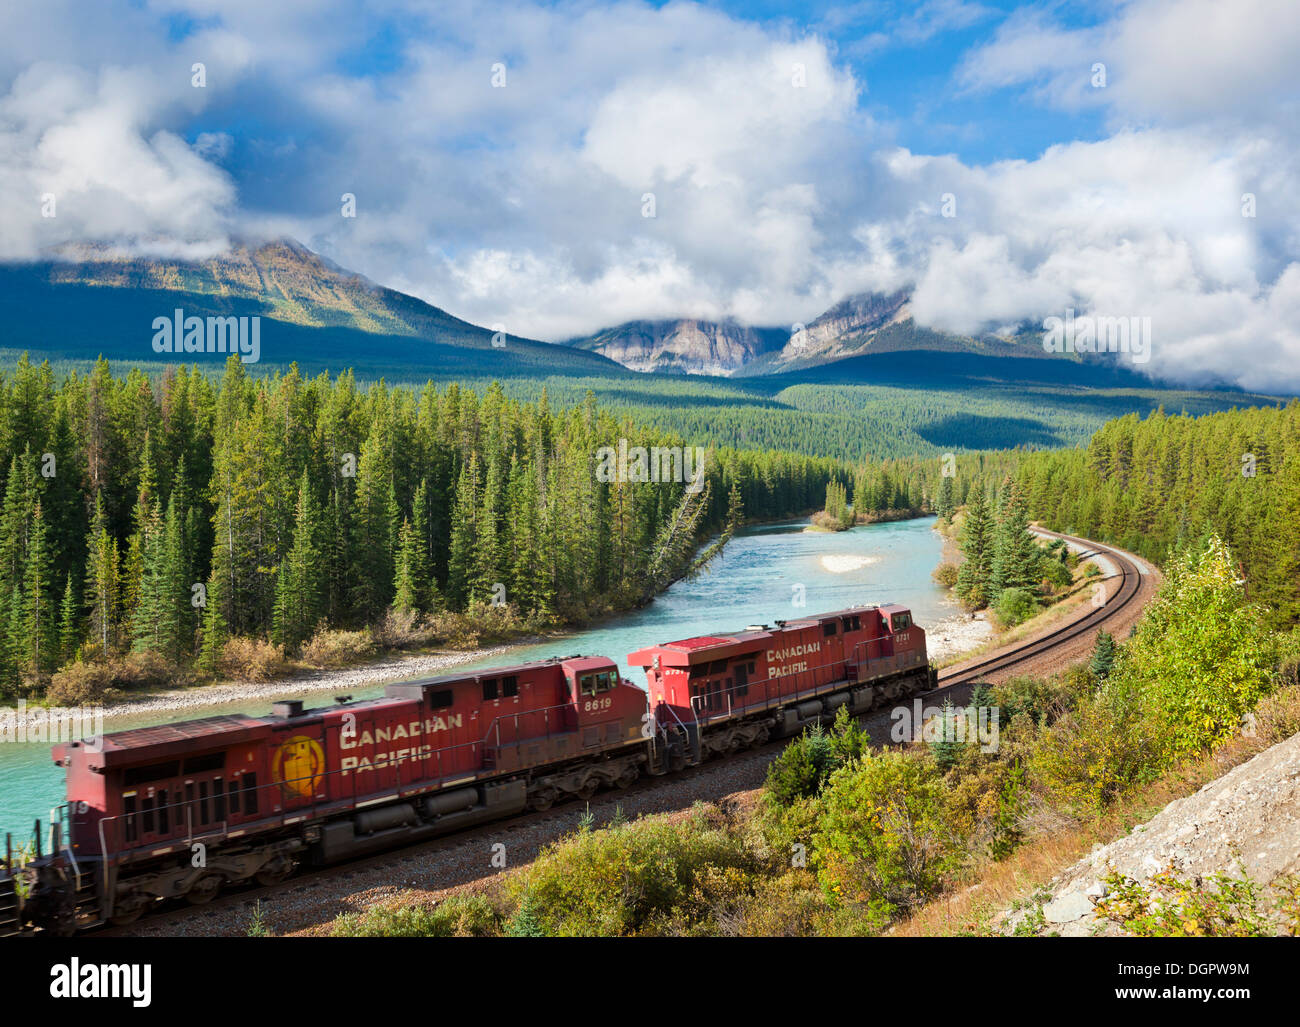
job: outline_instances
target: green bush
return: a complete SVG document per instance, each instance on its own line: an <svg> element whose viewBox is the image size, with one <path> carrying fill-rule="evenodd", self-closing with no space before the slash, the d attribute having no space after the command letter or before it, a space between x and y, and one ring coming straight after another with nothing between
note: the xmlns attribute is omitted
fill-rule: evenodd
<svg viewBox="0 0 1300 1027"><path fill-rule="evenodd" d="M738 834L727 829L707 807L697 807L684 822L673 823L665 818L649 818L602 830L583 830L544 849L535 861L508 882L507 890L519 911L511 927L546 936L624 936L640 934L696 933L714 928L713 907L731 894L744 892L761 862Z"/></svg>
<svg viewBox="0 0 1300 1027"><path fill-rule="evenodd" d="M1044 555L1039 564L1039 575L1042 580L1047 582L1055 589L1069 588L1073 581L1073 577L1070 570L1061 560L1049 555Z"/></svg>
<svg viewBox="0 0 1300 1027"><path fill-rule="evenodd" d="M1103 880L1109 892L1095 906L1096 915L1120 925L1127 933L1140 937L1264 937L1277 933L1270 923L1267 906L1262 897L1262 888L1245 874L1237 879L1221 873L1211 874L1205 879L1181 880L1169 868L1156 873L1146 884L1115 871Z"/></svg>
<svg viewBox="0 0 1300 1027"><path fill-rule="evenodd" d="M891 750L853 762L833 772L821 796L822 814L813 838L818 879L832 901L858 907L869 927L880 929L901 912L908 910L938 891L946 876L957 870L964 860L963 839L953 830L942 778L933 762L915 754Z"/></svg>
<svg viewBox="0 0 1300 1027"><path fill-rule="evenodd" d="M820 791L830 774L838 767L861 756L868 749L870 738L844 705L838 709L832 729L827 734L819 723L808 729L797 739L789 744L769 766L765 782L766 794L779 805L788 805L799 799L813 797Z"/></svg>
<svg viewBox="0 0 1300 1027"><path fill-rule="evenodd" d="M1007 588L1000 593L994 605L994 611L1000 623L1005 627L1015 626L1027 620L1037 612L1037 605L1032 595L1026 590L1019 588Z"/></svg>
<svg viewBox="0 0 1300 1027"><path fill-rule="evenodd" d="M766 793L778 804L789 805L798 799L816 796L834 765L829 740L820 725L815 725L789 744L768 767L765 782Z"/></svg>
<svg viewBox="0 0 1300 1027"><path fill-rule="evenodd" d="M387 906L373 907L362 913L344 914L335 919L331 933L337 937L483 937L500 934L501 919L497 909L487 898L477 895L454 895L435 905Z"/></svg>
<svg viewBox="0 0 1300 1027"><path fill-rule="evenodd" d="M1159 768L1157 749L1135 692L1111 688L1097 698L1085 700L1043 732L1031 758L1031 771L1035 779L1046 786L1060 804L1083 814L1094 815L1103 811L1113 800L1136 785L1156 778Z"/></svg>
<svg viewBox="0 0 1300 1027"><path fill-rule="evenodd" d="M1273 686L1279 643L1267 630L1262 609L1247 602L1235 570L1235 563L1224 542L1214 537L1200 554L1182 554L1169 563L1167 578L1132 637L1124 645L1108 679L1107 688L1117 687L1134 691L1151 721L1150 732L1167 760L1202 751L1239 733L1243 718Z"/></svg>

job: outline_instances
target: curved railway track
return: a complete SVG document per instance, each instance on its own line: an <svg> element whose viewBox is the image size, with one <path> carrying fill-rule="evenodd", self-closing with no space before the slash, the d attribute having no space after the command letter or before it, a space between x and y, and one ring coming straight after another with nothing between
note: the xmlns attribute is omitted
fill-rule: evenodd
<svg viewBox="0 0 1300 1027"><path fill-rule="evenodd" d="M1076 537L1038 529L1041 536L1065 540L1084 548L1086 552L1103 556L1117 566L1117 574L1101 581L1119 579L1114 591L1101 606L1097 606L1084 616L1028 641L1017 647L995 653L977 663L966 663L947 668L939 674L940 686L922 695L932 696L997 672L1015 667L1044 654L1066 642L1094 632L1105 623L1113 620L1136 600L1141 590L1142 572L1132 558L1118 550Z"/></svg>
<svg viewBox="0 0 1300 1027"><path fill-rule="evenodd" d="M449 850L479 840L498 841L503 834L527 827L555 825L557 837L576 816L576 805L568 803L543 813L527 812L452 834L332 866L318 868L302 867L289 881L275 885L237 888L206 905L164 908L151 913L138 925L115 927L105 925L88 932L101 937L133 935L137 926L156 928L171 922L202 916L222 908L271 897L283 889L327 884L331 880L357 877L367 871L389 867L414 854ZM1042 536L1063 539L1085 550L1082 555L1101 555L1116 566L1116 574L1097 580L1116 582L1104 604L1067 623L1012 648L996 651L975 662L967 661L939 672L940 687L917 694L914 698L931 698L968 686L981 678L1023 665L1074 640L1081 640L1129 610L1142 592L1142 571L1129 555L1086 539L1040 530ZM765 765L788 744L789 739L778 739L728 758L710 760L663 778L643 778L629 788L603 793L602 798L617 802L617 797L671 790L682 781L700 781L734 766L738 761ZM888 708L879 708L858 718L870 728L874 722L888 723Z"/></svg>

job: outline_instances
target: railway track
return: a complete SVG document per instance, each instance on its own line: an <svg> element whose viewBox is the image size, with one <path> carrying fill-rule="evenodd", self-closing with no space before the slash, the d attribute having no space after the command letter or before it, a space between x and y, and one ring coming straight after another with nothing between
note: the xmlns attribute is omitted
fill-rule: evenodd
<svg viewBox="0 0 1300 1027"><path fill-rule="evenodd" d="M477 844L491 844L523 828L554 827L553 838L572 828L579 815L577 804L567 803L547 812L520 814L453 834L329 867L303 868L289 881L278 885L248 887L232 890L209 904L160 910L149 915L140 925L152 928L271 898L283 889L324 886L330 882L363 876L366 872L394 867L396 877L406 877L398 869L405 858ZM1088 613L1016 647L995 652L975 662L968 661L940 672L938 688L915 695L921 699L960 695L976 681L1023 665L1076 640L1082 641L1103 626L1130 611L1142 592L1142 572L1133 559L1118 550L1076 537L1040 530L1042 536L1067 540L1088 554L1104 557L1116 566L1116 573L1098 581L1115 583L1105 602ZM763 767L787 745L790 739L778 739L726 759L708 761L665 778L642 779L629 788L604 792L587 806L596 810L617 804L621 799L681 789L681 782L697 782L735 768L737 763ZM888 738L889 710L882 707L859 718L874 736ZM88 932L100 937L135 935L137 925L119 928L106 925Z"/></svg>
<svg viewBox="0 0 1300 1027"><path fill-rule="evenodd" d="M1044 537L1064 540L1083 548L1086 553L1103 556L1116 565L1118 573L1108 580L1119 579L1113 594L1107 596L1106 601L1084 616L1028 641L1021 646L993 654L980 662L959 664L939 673L940 687L922 694L926 696L938 695L963 684L968 684L994 673L1021 665L1054 649L1066 642L1092 634L1106 623L1114 620L1135 602L1141 591L1142 571L1130 557L1118 550L1075 537L1039 529L1039 534Z"/></svg>

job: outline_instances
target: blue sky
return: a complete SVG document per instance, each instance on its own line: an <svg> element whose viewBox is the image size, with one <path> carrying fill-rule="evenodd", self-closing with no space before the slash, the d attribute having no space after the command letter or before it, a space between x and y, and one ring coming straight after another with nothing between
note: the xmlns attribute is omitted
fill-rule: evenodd
<svg viewBox="0 0 1300 1027"><path fill-rule="evenodd" d="M0 259L31 259L89 239L132 251L202 257L247 240L292 236L338 263L473 321L558 340L635 318L733 318L764 326L804 323L850 293L907 289L916 322L950 332L996 331L1070 310L1151 319L1157 336L1147 373L1190 383L1227 379L1247 387L1300 386L1300 6L1289 0L1131 0L1083 3L982 0L864 1L847 4L576 2L433 0L52 0L0 10Z"/></svg>

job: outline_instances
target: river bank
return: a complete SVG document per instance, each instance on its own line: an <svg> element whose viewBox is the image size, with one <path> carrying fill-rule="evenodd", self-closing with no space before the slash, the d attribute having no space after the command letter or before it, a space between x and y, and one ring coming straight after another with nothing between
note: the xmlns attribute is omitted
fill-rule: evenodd
<svg viewBox="0 0 1300 1027"><path fill-rule="evenodd" d="M926 630L928 654L931 661L938 663L988 644L996 636L996 629L983 611L974 614L956 613L949 617L930 625L920 625Z"/></svg>
<svg viewBox="0 0 1300 1027"><path fill-rule="evenodd" d="M544 641L540 636L531 636L512 642L475 649L447 650L395 655L346 667L292 675L265 682L229 681L194 686L180 690L168 689L128 696L104 707L104 721L140 714L179 713L191 709L207 709L224 705L262 702L320 692L342 694L391 682L438 674L464 664L501 657L515 649Z"/></svg>
<svg viewBox="0 0 1300 1027"><path fill-rule="evenodd" d="M390 653L342 667L298 671L267 681L230 680L128 693L102 705L105 722L159 715L204 716L220 714L225 707L241 707L280 699L329 693L341 695L376 689L388 683L444 673L469 664L499 663L539 658L539 647L545 647L548 656L568 647L571 638L576 651L584 634L605 625L589 625L551 634L534 634L472 648L442 648ZM926 630L931 660L942 661L986 645L997 634L985 613L968 614L955 607L940 617L919 615L916 623ZM817 570L834 578L852 579L882 561L880 553L818 553ZM649 611L631 611L609 618L611 624ZM945 543L945 556L951 540L937 532ZM36 716L37 707L30 707L28 716Z"/></svg>

